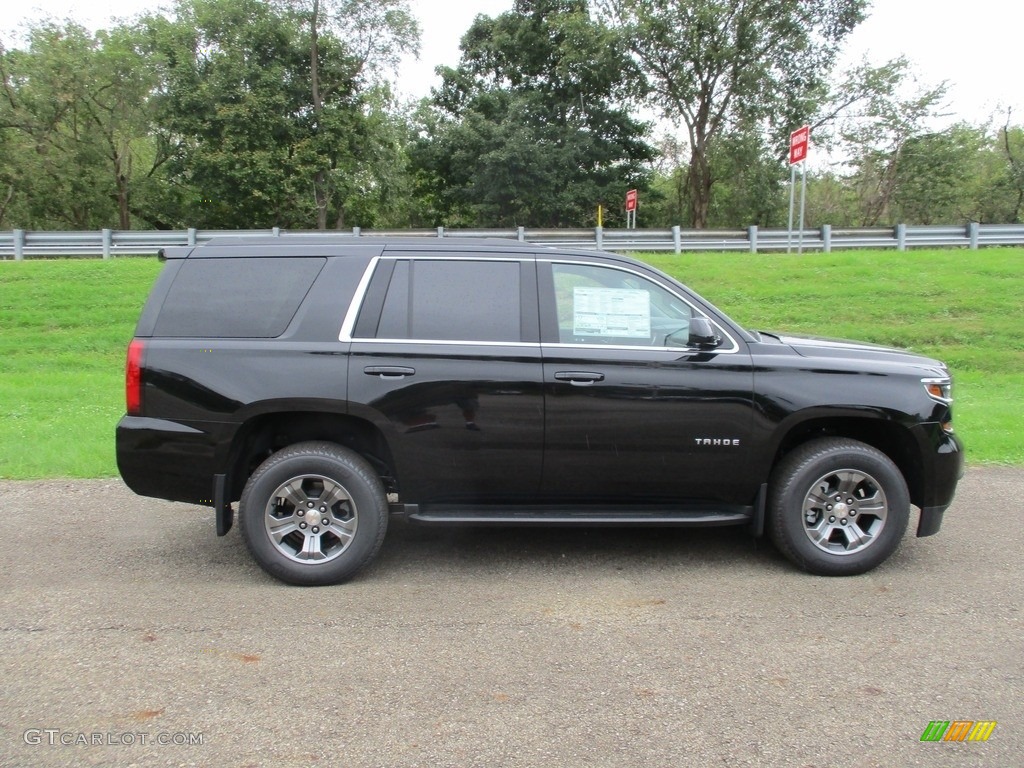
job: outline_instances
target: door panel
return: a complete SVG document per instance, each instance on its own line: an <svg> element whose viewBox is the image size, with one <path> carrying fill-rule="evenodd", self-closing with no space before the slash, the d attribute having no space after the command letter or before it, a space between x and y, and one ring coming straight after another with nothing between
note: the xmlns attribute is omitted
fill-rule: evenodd
<svg viewBox="0 0 1024 768"><path fill-rule="evenodd" d="M542 493L550 498L608 502L668 502L696 499L749 504L757 490L742 474L752 420L752 365L745 347L730 336L717 351L701 351L665 346L683 333L683 344L690 317L698 313L683 297L633 271L590 265L556 265L539 264L541 295L546 425Z"/></svg>
<svg viewBox="0 0 1024 768"><path fill-rule="evenodd" d="M402 503L473 502L514 502L532 498L539 488L543 446L543 394L536 298L536 273L533 258L492 256L411 258L400 255L381 262L369 284L352 343L348 383L352 413L374 421L385 435L394 461Z"/></svg>
<svg viewBox="0 0 1024 768"><path fill-rule="evenodd" d="M403 503L517 500L536 493L540 477L543 437L543 400L540 378L540 354L538 345L468 347L463 345L357 342L352 345L349 388L351 401L383 429L395 460Z"/></svg>
<svg viewBox="0 0 1024 768"><path fill-rule="evenodd" d="M685 498L747 503L749 490L738 493L751 419L751 371L746 354L674 356L659 351L560 349L544 346L544 368L546 420L545 461L542 487L545 495L604 501L673 501ZM594 381L561 380L564 372L592 374Z"/></svg>

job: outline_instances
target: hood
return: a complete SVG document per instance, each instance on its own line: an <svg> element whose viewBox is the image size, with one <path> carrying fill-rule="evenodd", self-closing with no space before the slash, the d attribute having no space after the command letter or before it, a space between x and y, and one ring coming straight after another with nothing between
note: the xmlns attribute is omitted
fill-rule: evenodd
<svg viewBox="0 0 1024 768"><path fill-rule="evenodd" d="M904 350L870 343L812 337L772 334L802 357L833 360L834 361L846 360L855 366L874 363L910 366L938 376L948 376L946 365L940 361Z"/></svg>

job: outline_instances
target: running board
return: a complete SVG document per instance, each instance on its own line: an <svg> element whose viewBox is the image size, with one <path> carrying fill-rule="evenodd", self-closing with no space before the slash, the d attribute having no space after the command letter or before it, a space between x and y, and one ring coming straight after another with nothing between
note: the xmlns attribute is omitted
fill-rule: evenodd
<svg viewBox="0 0 1024 768"><path fill-rule="evenodd" d="M407 518L420 523L441 524L518 526L641 526L656 527L713 526L749 524L754 516L754 508L750 506L731 505L721 506L616 506L578 507L562 505L544 506L518 506L506 505L486 506L464 505L406 505L403 511Z"/></svg>

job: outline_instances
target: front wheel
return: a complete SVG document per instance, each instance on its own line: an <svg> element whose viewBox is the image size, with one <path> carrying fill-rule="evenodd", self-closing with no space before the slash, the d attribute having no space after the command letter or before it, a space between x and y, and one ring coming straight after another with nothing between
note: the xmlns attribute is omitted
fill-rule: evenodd
<svg viewBox="0 0 1024 768"><path fill-rule="evenodd" d="M909 493L904 478L896 466L887 456L871 446L850 439L824 438L807 443L786 456L773 474L770 495L770 533L775 544L784 555L801 568L817 575L844 576L867 572L886 560L900 545L909 521Z"/></svg>
<svg viewBox="0 0 1024 768"><path fill-rule="evenodd" d="M270 456L250 477L241 495L239 516L242 536L255 560L266 572L287 583L310 586L336 584L349 578L372 560L381 546L387 527L388 511L385 492L378 476L362 457L333 443L307 442L293 445Z"/></svg>

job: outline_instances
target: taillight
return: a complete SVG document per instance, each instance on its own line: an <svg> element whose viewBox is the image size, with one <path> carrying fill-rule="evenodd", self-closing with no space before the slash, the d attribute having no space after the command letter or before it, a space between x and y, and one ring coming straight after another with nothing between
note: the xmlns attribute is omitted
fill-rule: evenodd
<svg viewBox="0 0 1024 768"><path fill-rule="evenodd" d="M125 381L126 403L127 414L131 416L141 415L142 405L142 365L144 353L144 342L139 339L135 339L130 342L127 352Z"/></svg>

